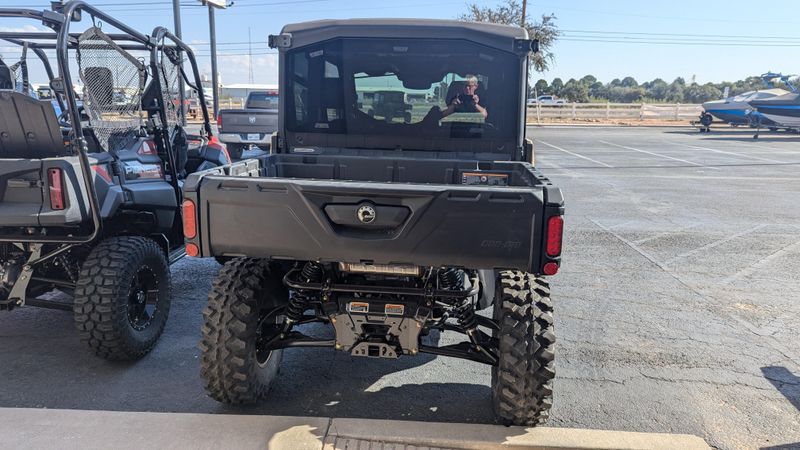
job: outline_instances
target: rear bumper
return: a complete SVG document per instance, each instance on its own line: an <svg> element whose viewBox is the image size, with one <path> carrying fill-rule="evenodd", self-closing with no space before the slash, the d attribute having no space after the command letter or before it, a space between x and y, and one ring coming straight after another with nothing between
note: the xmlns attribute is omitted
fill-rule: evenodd
<svg viewBox="0 0 800 450"><path fill-rule="evenodd" d="M257 140L247 140L247 134L257 134L255 133L219 133L218 138L221 142L228 144L242 144L267 145L271 143L271 133L258 133L262 137Z"/></svg>

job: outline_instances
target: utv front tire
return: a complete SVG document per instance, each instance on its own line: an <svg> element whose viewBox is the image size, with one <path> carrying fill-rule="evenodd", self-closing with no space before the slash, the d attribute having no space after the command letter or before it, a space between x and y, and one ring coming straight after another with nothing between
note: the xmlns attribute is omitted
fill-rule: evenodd
<svg viewBox="0 0 800 450"><path fill-rule="evenodd" d="M120 236L106 239L93 248L82 266L75 290L73 307L75 323L81 338L97 356L112 360L136 360L147 354L155 345L163 331L169 314L171 297L171 277L168 263L162 250L156 242L148 238L135 236Z"/></svg>
<svg viewBox="0 0 800 450"><path fill-rule="evenodd" d="M277 317L282 316L288 297L288 292L282 283L279 272L271 270L268 261L255 259L237 258L226 263L217 276L210 291L207 306L203 312L204 322L200 347L202 352L201 373L208 395L218 401L231 404L243 404L254 403L265 397L273 380L277 375L283 350L265 351L257 344L265 342L264 330L277 326Z"/></svg>
<svg viewBox="0 0 800 450"><path fill-rule="evenodd" d="M494 411L500 422L507 425L534 426L547 420L552 403L552 382L555 376L554 355L555 336L553 322L553 309L549 294L549 286L545 281L525 272L513 271L500 272L494 304L494 318L501 327L494 335L499 338L498 351L499 364L492 368L492 395Z"/></svg>

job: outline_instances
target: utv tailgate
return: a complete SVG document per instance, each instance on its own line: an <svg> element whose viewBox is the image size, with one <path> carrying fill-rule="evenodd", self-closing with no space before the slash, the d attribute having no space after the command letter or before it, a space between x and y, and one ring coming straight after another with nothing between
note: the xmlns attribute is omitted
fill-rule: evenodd
<svg viewBox="0 0 800 450"><path fill-rule="evenodd" d="M198 245L202 256L235 256L331 262L364 262L378 264L406 264L422 266L459 266L478 269L511 268L541 273L544 217L546 211L559 209L562 203L557 189L548 186L502 187L372 182L208 175L199 179L197 184L187 183L186 197L197 204L198 236L192 241ZM556 203L546 209L547 191L554 193ZM359 215L359 209L365 210L367 223Z"/></svg>

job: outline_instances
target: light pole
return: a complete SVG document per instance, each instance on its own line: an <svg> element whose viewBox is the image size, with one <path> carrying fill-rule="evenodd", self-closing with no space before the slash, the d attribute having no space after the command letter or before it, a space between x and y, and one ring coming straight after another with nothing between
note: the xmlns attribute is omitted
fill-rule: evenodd
<svg viewBox="0 0 800 450"><path fill-rule="evenodd" d="M178 74L179 102L181 113L181 122L183 126L186 126L186 117L185 96L185 87L182 74ZM180 8L180 0L173 0L172 4L173 6L174 24L175 36L182 40ZM179 47L177 50L177 54L180 67L182 68L182 56Z"/></svg>
<svg viewBox="0 0 800 450"><path fill-rule="evenodd" d="M213 115L216 121L216 119L218 112L218 77L216 44L215 27L215 14L214 7L209 3L208 9L209 15L210 50L211 58L212 82Z"/></svg>
<svg viewBox="0 0 800 450"><path fill-rule="evenodd" d="M228 5L227 0L200 0L200 2L208 7L209 17L210 50L212 77L213 116L216 119L218 111L219 98L218 83L217 58L216 45L215 20L215 9L225 9Z"/></svg>

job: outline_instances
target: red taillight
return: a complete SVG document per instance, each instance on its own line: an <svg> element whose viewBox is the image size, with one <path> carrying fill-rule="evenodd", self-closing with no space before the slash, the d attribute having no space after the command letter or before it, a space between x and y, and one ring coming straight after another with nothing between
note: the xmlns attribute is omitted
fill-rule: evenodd
<svg viewBox="0 0 800 450"><path fill-rule="evenodd" d="M48 171L48 182L50 202L51 209L56 210L61 210L65 209L65 203L63 183L63 174L61 168L50 168Z"/></svg>
<svg viewBox="0 0 800 450"><path fill-rule="evenodd" d="M557 263L555 262L549 262L544 265L543 270L544 275L550 276L555 275L558 271L559 267Z"/></svg>
<svg viewBox="0 0 800 450"><path fill-rule="evenodd" d="M195 238L197 233L196 224L196 209L195 205L193 201L187 199L183 202L182 206L183 220L183 230L185 238L190 239Z"/></svg>
<svg viewBox="0 0 800 450"><path fill-rule="evenodd" d="M216 118L216 122L218 129L218 131L221 131L222 127L222 113L218 113Z"/></svg>
<svg viewBox="0 0 800 450"><path fill-rule="evenodd" d="M113 181L105 166L99 165L95 165L91 167L95 173L109 183L112 183Z"/></svg>
<svg viewBox="0 0 800 450"><path fill-rule="evenodd" d="M199 249L197 245L193 243L187 243L185 247L186 252L188 256L193 257L197 257L199 254Z"/></svg>
<svg viewBox="0 0 800 450"><path fill-rule="evenodd" d="M563 222L562 216L553 216L548 219L547 228L547 239L546 252L549 257L557 257L561 252L562 244Z"/></svg>

